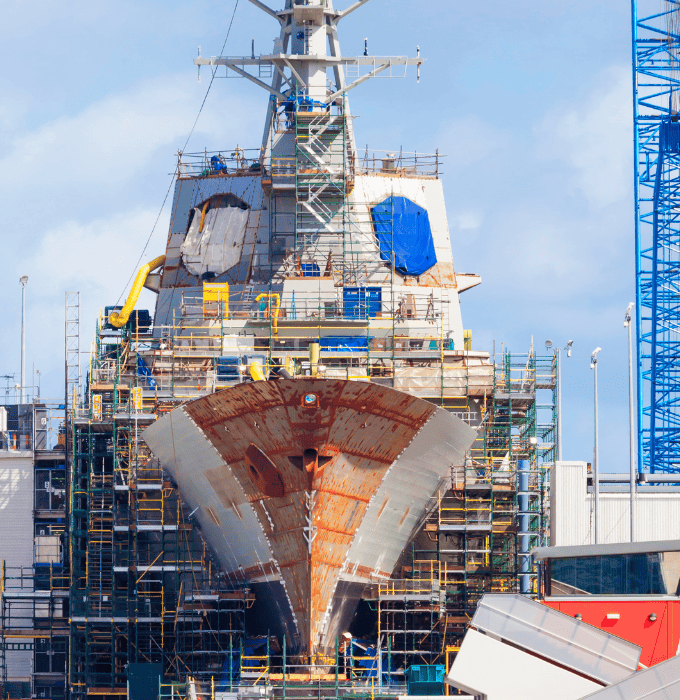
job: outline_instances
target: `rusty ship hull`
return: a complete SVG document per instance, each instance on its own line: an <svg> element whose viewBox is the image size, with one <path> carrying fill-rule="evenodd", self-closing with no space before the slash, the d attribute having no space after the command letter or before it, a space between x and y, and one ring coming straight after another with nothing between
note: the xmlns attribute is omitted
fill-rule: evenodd
<svg viewBox="0 0 680 700"><path fill-rule="evenodd" d="M285 637L292 651L311 656L333 650L337 636L347 631L363 589L369 582L390 576L405 546L417 530L438 490L443 488L452 465L461 463L476 431L450 413L426 401L381 385L351 381L302 378L246 383L189 402L152 424L143 434L145 440L178 485L227 576L247 581L271 617L271 630Z"/></svg>

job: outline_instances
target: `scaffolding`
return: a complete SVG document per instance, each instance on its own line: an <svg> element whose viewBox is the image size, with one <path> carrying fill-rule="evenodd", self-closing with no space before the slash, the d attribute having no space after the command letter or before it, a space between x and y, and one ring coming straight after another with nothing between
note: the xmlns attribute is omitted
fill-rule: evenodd
<svg viewBox="0 0 680 700"><path fill-rule="evenodd" d="M3 697L46 697L58 700L64 699L69 627L68 622L68 579L64 574L63 567L52 563L30 567L7 566L4 560L1 564L0 595L0 685ZM31 681L23 683L8 683L6 662L13 657L17 663L23 663L30 671Z"/></svg>
<svg viewBox="0 0 680 700"><path fill-rule="evenodd" d="M496 358L493 389L485 402L480 435L470 452L465 465L452 468L449 488L437 497L429 516L402 563L399 580L380 583L373 595L378 609L379 643L395 657L397 667L402 669L411 663L449 663L462 641L467 626L483 593L517 593L536 594L536 572L530 564L530 549L548 544L549 528L548 497L550 468L556 458L557 356L515 355L505 352Z"/></svg>
<svg viewBox="0 0 680 700"><path fill-rule="evenodd" d="M138 395L131 386L125 391L115 384L112 388L91 384L89 390L90 403L101 407L92 419L75 419L74 457L71 468L70 539L70 633L69 682L72 698L126 696L129 664L162 664L164 676L179 679L191 674L198 678L221 677L224 669L230 669L242 643L246 609L253 597L241 582L227 580L213 563L200 534L192 526L175 489L139 438L140 429L153 419L151 414L132 414L131 409L144 407L129 400L127 394ZM111 404L123 394L127 416Z"/></svg>

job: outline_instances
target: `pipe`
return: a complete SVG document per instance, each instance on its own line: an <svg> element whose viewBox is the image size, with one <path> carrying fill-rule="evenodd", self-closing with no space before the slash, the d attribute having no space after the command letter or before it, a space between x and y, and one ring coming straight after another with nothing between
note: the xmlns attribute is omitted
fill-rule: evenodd
<svg viewBox="0 0 680 700"><path fill-rule="evenodd" d="M268 292L259 294L254 301L258 302L265 298L269 298L270 313L273 323L274 338L278 340L278 319L280 304L280 296L278 293ZM273 309L271 307L271 298L273 298L276 303Z"/></svg>
<svg viewBox="0 0 680 700"><path fill-rule="evenodd" d="M165 261L165 255L161 255L141 267L136 276L131 290L126 302L120 312L114 311L110 314L109 323L116 328L121 328L127 323L141 293L149 273L163 265Z"/></svg>
<svg viewBox="0 0 680 700"><path fill-rule="evenodd" d="M317 341L309 344L309 355L312 375L315 376L318 374L318 368L320 361L320 345Z"/></svg>
<svg viewBox="0 0 680 700"><path fill-rule="evenodd" d="M285 368L284 367L280 367L277 372L277 373L280 378L287 379L293 379L293 377L289 371Z"/></svg>
<svg viewBox="0 0 680 700"><path fill-rule="evenodd" d="M251 378L255 381L267 381L263 370L262 364L258 361L252 361L249 365L249 371Z"/></svg>
<svg viewBox="0 0 680 700"><path fill-rule="evenodd" d="M518 478L519 532L519 557L520 571L519 575L520 587L520 593L526 595L531 593L531 565L530 542L529 486L530 464L528 460L518 460L517 470Z"/></svg>

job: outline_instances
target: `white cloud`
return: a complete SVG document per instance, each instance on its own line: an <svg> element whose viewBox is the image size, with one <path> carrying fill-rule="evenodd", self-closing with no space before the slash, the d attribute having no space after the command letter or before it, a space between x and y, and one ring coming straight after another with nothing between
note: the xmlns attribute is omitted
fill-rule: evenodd
<svg viewBox="0 0 680 700"><path fill-rule="evenodd" d="M454 215L453 222L455 228L461 231L473 231L480 228L483 222L484 217L480 212L474 211L466 211Z"/></svg>
<svg viewBox="0 0 680 700"><path fill-rule="evenodd" d="M446 158L446 169L452 168L456 171L462 170L485 159L492 154L496 153L506 145L506 137L503 132L474 115L470 115L450 121L439 136L439 142L443 144L442 148Z"/></svg>
<svg viewBox="0 0 680 700"><path fill-rule="evenodd" d="M38 246L16 262L15 275L17 283L20 274L28 274L29 280L26 288L27 346L27 359L42 371L45 378L45 390L59 391L59 382L50 382L50 376L57 377L63 369L64 307L66 291L80 291L81 309L81 351L89 349L95 322L103 306L114 304L122 294L124 299L128 291L125 286L136 265L140 252L157 215L156 211L149 209L118 214L106 219L99 219L85 224L71 221L47 231ZM168 223L168 215L158 222L156 244L150 247L146 257L155 257L163 246ZM155 297L153 293L145 291L139 303L140 308L153 308ZM4 356L14 349L15 339L5 335L0 345Z"/></svg>
<svg viewBox="0 0 680 700"><path fill-rule="evenodd" d="M538 153L540 158L560 161L567 164L571 169L570 183L572 188L582 194L592 208L597 209L619 202L630 195L632 180L632 99L630 70L616 65L604 71L597 85L584 104L566 111L552 110L534 130L538 139Z"/></svg>
<svg viewBox="0 0 680 700"><path fill-rule="evenodd" d="M159 148L182 144L195 119L200 102L194 86L189 87L186 74L180 74L144 81L125 93L110 96L92 104L74 117L62 117L16 137L7 154L0 162L0 183L5 186L33 185L39 175L50 175L49 187L59 186L60 181L68 182L68 187L115 184L133 177L146 166ZM217 89L210 95L208 105L201 115L198 127L199 133L223 134L227 125L237 136L242 134L248 124L247 106L239 99L239 108L224 110L226 96ZM194 148L201 150L194 139Z"/></svg>

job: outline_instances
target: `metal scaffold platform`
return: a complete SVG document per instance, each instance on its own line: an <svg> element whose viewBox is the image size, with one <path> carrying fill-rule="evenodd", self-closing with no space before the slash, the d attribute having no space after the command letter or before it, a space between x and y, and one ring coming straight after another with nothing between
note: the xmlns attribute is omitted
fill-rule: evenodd
<svg viewBox="0 0 680 700"><path fill-rule="evenodd" d="M139 423L129 416L126 421L118 414L116 420L84 421L75 418L74 460L71 468L70 539L70 641L69 684L73 698L126 695L129 664L161 664L165 677L183 678L188 672L198 678L221 677L224 668L229 669L228 657L238 655L243 639L245 610L251 599L249 591L237 581L229 581L215 568L201 538L188 521L176 491L138 438Z"/></svg>

